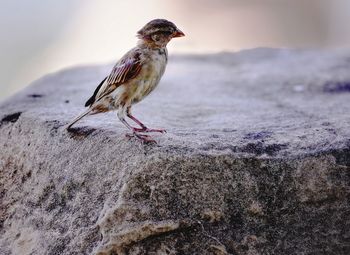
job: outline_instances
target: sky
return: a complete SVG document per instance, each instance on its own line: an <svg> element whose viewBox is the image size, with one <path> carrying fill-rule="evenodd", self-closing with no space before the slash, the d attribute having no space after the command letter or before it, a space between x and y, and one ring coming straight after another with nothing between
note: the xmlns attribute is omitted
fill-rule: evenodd
<svg viewBox="0 0 350 255"><path fill-rule="evenodd" d="M1 34L0 47L0 100L14 93L44 75L70 66L112 63L136 44L135 34L145 23L155 18L165 18L171 20L185 33L187 37L171 41L169 48L170 54L184 54L188 53L203 54L260 47L295 48L318 48L329 49L343 47L350 48L350 31L348 27L350 20L350 1L346 0L218 0L149 0L145 1L135 0L44 0L0 0L0 30Z"/></svg>

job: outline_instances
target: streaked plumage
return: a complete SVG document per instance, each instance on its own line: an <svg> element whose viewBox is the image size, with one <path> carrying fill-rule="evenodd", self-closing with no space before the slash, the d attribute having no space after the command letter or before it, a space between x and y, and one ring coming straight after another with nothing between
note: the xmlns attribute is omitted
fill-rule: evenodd
<svg viewBox="0 0 350 255"><path fill-rule="evenodd" d="M139 133L148 132L164 132L164 130L156 129L149 129L143 124L131 115L131 106L140 101L146 96L153 91L158 84L165 70L168 58L166 46L169 41L175 37L180 37L185 35L172 23L163 19L157 19L148 23L139 31L137 35L140 40L137 46L128 52L116 63L111 72L98 86L91 97L87 101L85 106L89 108L70 123L67 127L68 129L83 117L88 115L117 110L117 115L121 122L132 131L134 136L140 139L144 142L154 142L149 136ZM139 128L133 127L125 120L125 116L129 117L133 121L141 127Z"/></svg>

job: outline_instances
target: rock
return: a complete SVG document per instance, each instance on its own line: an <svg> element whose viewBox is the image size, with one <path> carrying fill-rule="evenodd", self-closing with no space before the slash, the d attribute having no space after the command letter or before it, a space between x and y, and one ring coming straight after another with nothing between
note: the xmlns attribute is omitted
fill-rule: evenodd
<svg viewBox="0 0 350 255"><path fill-rule="evenodd" d="M141 145L138 141L124 137L127 131L113 113L91 116L78 123L72 133L63 128L73 117L83 110L83 103L112 66L95 66L77 67L46 76L1 104L0 113L0 223L0 254L238 254L350 254L350 103L350 53L342 51L327 52L298 50L256 49L234 53L170 57L168 69L158 89L145 100L134 107L134 114L151 127L166 128L169 133L153 135L159 145Z"/></svg>

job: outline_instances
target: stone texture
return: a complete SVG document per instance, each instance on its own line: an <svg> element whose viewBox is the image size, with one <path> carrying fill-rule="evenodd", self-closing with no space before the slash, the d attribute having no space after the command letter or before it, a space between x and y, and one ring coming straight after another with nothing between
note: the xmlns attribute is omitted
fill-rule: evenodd
<svg viewBox="0 0 350 255"><path fill-rule="evenodd" d="M192 254L350 254L350 72L350 53L342 51L328 52L297 50L256 49L237 53L193 56L173 56L160 86L145 100L134 107L134 114L151 127L167 128L168 134L154 134L159 145L141 145L137 140L125 138L126 129L118 122L114 113L102 114L86 118L71 133L65 132L64 125L83 109L82 105L111 66L91 66L72 68L48 75L1 104L0 113L0 254Z"/></svg>

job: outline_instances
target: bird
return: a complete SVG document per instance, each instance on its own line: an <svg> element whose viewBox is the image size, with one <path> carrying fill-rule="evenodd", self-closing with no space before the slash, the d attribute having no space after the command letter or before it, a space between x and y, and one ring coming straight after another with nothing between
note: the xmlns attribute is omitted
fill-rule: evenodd
<svg viewBox="0 0 350 255"><path fill-rule="evenodd" d="M131 107L142 100L156 88L165 71L168 60L167 44L174 38L186 36L173 22L163 19L154 19L149 22L138 31L136 36L139 39L136 46L127 52L113 67L109 75L104 78L97 87L92 95L85 103L86 110L67 125L66 129L69 131L73 125L84 117L91 115L112 111L116 111L118 119L133 133L129 136L135 137L143 143L157 143L150 136L143 133L157 132L164 133L165 129L153 129L149 128L131 114ZM140 127L135 127L129 124L127 117Z"/></svg>

